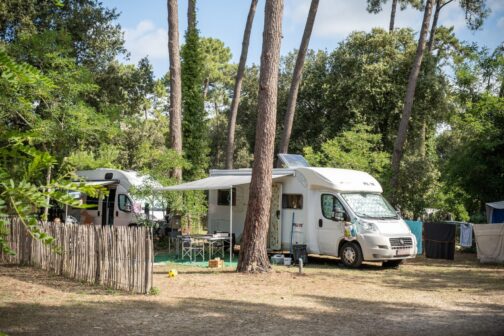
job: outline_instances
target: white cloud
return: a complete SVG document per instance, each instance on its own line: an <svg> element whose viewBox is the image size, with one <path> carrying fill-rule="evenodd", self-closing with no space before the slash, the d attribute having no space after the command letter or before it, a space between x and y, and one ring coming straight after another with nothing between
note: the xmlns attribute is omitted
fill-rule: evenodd
<svg viewBox="0 0 504 336"><path fill-rule="evenodd" d="M500 0L489 0L487 4L488 6L492 11L492 12L496 12L502 10L504 10L504 1Z"/></svg>
<svg viewBox="0 0 504 336"><path fill-rule="evenodd" d="M381 27L388 30L390 18L390 1L383 5L383 10L377 14L369 14L366 9L367 4L365 0L352 1L344 0L321 0L320 3L314 28L314 36L323 37L345 37L350 33L354 31L369 31L375 27ZM291 25L296 24L304 25L309 8L310 0L300 0L293 2L287 2L285 11L287 23ZM424 13L409 7L403 11L398 9L396 13L395 27L399 28L404 27L410 27L417 31L419 30ZM464 15L459 6L454 3L443 9L440 16L439 23L446 26L454 26L455 30L464 29L465 25Z"/></svg>
<svg viewBox="0 0 504 336"><path fill-rule="evenodd" d="M137 24L134 28L124 28L125 48L131 53L130 60L131 62L136 63L143 57L148 56L151 61L154 61L168 58L168 49L167 42L168 44L167 30L165 29L156 27L152 21L148 20L143 20Z"/></svg>

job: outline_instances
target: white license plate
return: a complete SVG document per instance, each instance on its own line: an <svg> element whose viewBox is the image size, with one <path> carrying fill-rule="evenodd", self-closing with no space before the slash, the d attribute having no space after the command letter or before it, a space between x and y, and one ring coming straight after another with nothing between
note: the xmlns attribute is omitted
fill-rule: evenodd
<svg viewBox="0 0 504 336"><path fill-rule="evenodd" d="M398 256L404 256L411 255L412 251L412 249L410 248L407 248L403 249L396 249L396 251L395 255Z"/></svg>

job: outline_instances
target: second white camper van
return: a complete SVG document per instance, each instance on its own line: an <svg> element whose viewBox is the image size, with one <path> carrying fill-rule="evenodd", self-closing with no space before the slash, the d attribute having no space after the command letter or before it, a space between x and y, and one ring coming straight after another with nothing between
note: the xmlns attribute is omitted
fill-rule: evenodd
<svg viewBox="0 0 504 336"><path fill-rule="evenodd" d="M98 168L99 169L78 171L77 176L83 179L86 184L91 185L102 186L108 190L108 195L95 198L85 195L78 195L84 203L95 207L83 209L72 208L68 210L68 215L72 216L78 223L84 224L124 226L137 224L140 219L163 220L166 207L160 197L155 194L148 198L133 195L132 188L159 188L161 185L148 176L140 174L134 171L125 171L116 169Z"/></svg>
<svg viewBox="0 0 504 336"><path fill-rule="evenodd" d="M404 259L413 258L417 255L417 241L407 225L382 195L382 188L376 179L367 173L353 170L330 168L298 167L273 169L273 190L268 241L269 250L289 250L292 244L305 244L308 253L340 257L345 266L358 267L364 261L382 261L385 266L398 266ZM229 231L230 217L229 205L232 204L232 230L239 242L243 230L249 195L251 169L237 169L235 170L210 170L210 176L205 181L206 186L212 185L212 178L216 181L227 181L227 185L233 185L232 189L209 189L208 232ZM197 187L198 181L189 183Z"/></svg>

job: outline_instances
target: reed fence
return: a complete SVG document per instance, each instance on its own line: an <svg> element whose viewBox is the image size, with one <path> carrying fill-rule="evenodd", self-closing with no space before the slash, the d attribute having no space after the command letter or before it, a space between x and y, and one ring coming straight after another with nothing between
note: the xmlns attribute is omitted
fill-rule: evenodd
<svg viewBox="0 0 504 336"><path fill-rule="evenodd" d="M7 227L7 241L16 255L8 255L0 253L0 263L27 265L34 266L65 277L89 283L102 285L108 288L124 290L136 293L148 293L152 287L153 257L153 239L151 227L122 227L48 223L40 224L42 231L55 238L56 248L44 244L40 241L32 238L24 226L19 220L13 219Z"/></svg>

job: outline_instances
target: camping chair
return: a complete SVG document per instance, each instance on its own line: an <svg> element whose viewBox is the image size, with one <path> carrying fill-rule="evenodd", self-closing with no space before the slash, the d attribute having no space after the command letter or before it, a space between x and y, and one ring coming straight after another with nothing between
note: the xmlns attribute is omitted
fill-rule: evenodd
<svg viewBox="0 0 504 336"><path fill-rule="evenodd" d="M213 240L209 241L209 250L210 258L214 258L218 256L224 259L225 255L225 242L226 241L218 239L220 240ZM219 239L219 236L214 235L214 237L218 237Z"/></svg>
<svg viewBox="0 0 504 336"><path fill-rule="evenodd" d="M195 240L191 239L191 250L192 256L191 261L194 259L195 262L198 256L202 257L202 261L206 260L205 259L205 249L204 242L200 240Z"/></svg>
<svg viewBox="0 0 504 336"><path fill-rule="evenodd" d="M181 243L181 259L184 259L185 257L189 257L189 258L192 262L192 242L190 237L183 237Z"/></svg>
<svg viewBox="0 0 504 336"><path fill-rule="evenodd" d="M232 242L231 246L229 240L225 240L223 241L224 249L225 251L229 251L230 247L231 247L231 251L234 251L234 247L236 243L235 233L231 234ZM228 237L230 236L229 232L222 232L214 231L214 236L223 237Z"/></svg>
<svg viewBox="0 0 504 336"><path fill-rule="evenodd" d="M172 243L176 243L177 236L179 235L179 232L175 230L173 231L168 232L168 251L171 251L171 247Z"/></svg>

